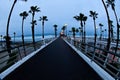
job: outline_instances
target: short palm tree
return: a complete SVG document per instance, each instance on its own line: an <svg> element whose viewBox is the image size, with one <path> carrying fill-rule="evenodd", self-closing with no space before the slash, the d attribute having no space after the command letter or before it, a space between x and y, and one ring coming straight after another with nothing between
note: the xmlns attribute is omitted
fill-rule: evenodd
<svg viewBox="0 0 120 80"><path fill-rule="evenodd" d="M117 27L117 40L115 54L117 51L117 50L119 42L119 27L120 27L117 15L115 8L115 0L107 0L106 3L107 3L107 7L111 6L111 7L113 11L116 19Z"/></svg>
<svg viewBox="0 0 120 80"><path fill-rule="evenodd" d="M102 40L102 30L103 24L101 23L99 23L100 29L100 40Z"/></svg>
<svg viewBox="0 0 120 80"><path fill-rule="evenodd" d="M82 34L81 32L82 38L82 43L83 41L83 20L84 14L80 13L79 16L77 15L72 18L74 18L78 21L80 21L81 28Z"/></svg>
<svg viewBox="0 0 120 80"><path fill-rule="evenodd" d="M32 23L31 21L32 27L31 26L32 30L32 36L34 49L36 50L35 45L35 44L34 31L34 27L35 19L34 21L35 12L40 12L39 7L35 6L31 6L29 13L33 14L32 15Z"/></svg>
<svg viewBox="0 0 120 80"><path fill-rule="evenodd" d="M72 27L73 38L75 39L75 35L76 29L75 27Z"/></svg>
<svg viewBox="0 0 120 80"><path fill-rule="evenodd" d="M95 21L97 17L98 13L95 12L97 11L90 11L90 17L92 17L94 22L94 48L96 45L97 34L96 31L96 22Z"/></svg>
<svg viewBox="0 0 120 80"><path fill-rule="evenodd" d="M6 35L6 39L5 37L6 41L6 42L8 53L11 53L10 46L10 39L11 39L9 35L9 26L12 13L12 12L17 1L18 0L14 0L14 1L11 8L8 18L7 24ZM28 1L26 0L21 0L24 1Z"/></svg>
<svg viewBox="0 0 120 80"><path fill-rule="evenodd" d="M55 33L55 37L57 37L57 25L55 24L53 25Z"/></svg>
<svg viewBox="0 0 120 80"><path fill-rule="evenodd" d="M22 41L24 52L25 54L25 50L24 37L24 30L23 32L24 21L28 15L29 14L25 11L21 13L20 14L21 18L22 16Z"/></svg>
<svg viewBox="0 0 120 80"><path fill-rule="evenodd" d="M84 27L84 44L86 41L86 36L85 25L87 23L85 23L87 20L87 16L85 16L83 17Z"/></svg>
<svg viewBox="0 0 120 80"><path fill-rule="evenodd" d="M44 22L47 21L48 21L47 16L44 16L40 17L39 21L43 22L42 23L42 37L44 41Z"/></svg>

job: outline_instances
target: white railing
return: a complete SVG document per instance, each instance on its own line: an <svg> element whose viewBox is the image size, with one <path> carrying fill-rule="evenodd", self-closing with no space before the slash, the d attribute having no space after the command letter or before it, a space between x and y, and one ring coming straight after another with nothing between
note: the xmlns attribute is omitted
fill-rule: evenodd
<svg viewBox="0 0 120 80"><path fill-rule="evenodd" d="M73 39L74 38L66 38L67 42L68 42L72 45L78 50L79 50L85 55L90 58L92 62L93 61L96 63L102 68L106 71L117 80L119 80L120 78L120 54L119 49L117 54L115 54L113 49L111 47L110 51L106 51L105 49L105 45L101 44L100 43L98 47L98 42L95 48L94 45L94 43L92 42L82 43L81 41Z"/></svg>
<svg viewBox="0 0 120 80"><path fill-rule="evenodd" d="M1 73L14 64L25 57L31 53L35 51L40 48L41 46L45 45L54 39L55 38L47 38L49 39L45 39L44 42L44 44L42 40L35 43L36 50L34 48L33 44L31 43L26 43L23 47L22 43L20 43L22 42L11 45L14 46L10 49L11 51L11 53L8 53L7 49L5 47L3 51L2 49L0 52L0 73ZM25 50L24 48L24 46L25 47Z"/></svg>

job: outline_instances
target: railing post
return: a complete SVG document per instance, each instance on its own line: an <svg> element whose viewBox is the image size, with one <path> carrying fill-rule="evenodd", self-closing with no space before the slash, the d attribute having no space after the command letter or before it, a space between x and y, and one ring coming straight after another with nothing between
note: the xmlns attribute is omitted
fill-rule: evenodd
<svg viewBox="0 0 120 80"><path fill-rule="evenodd" d="M20 59L22 59L22 55L21 57L19 46L18 48L18 53L20 57Z"/></svg>
<svg viewBox="0 0 120 80"><path fill-rule="evenodd" d="M116 75L118 78L117 80L119 80L120 78L120 68Z"/></svg>
<svg viewBox="0 0 120 80"><path fill-rule="evenodd" d="M95 49L96 49L94 45L94 50L93 55L91 61L93 61L96 53L95 54Z"/></svg>
<svg viewBox="0 0 120 80"><path fill-rule="evenodd" d="M85 55L87 52L87 46L85 42Z"/></svg>
<svg viewBox="0 0 120 80"><path fill-rule="evenodd" d="M109 52L107 55L104 63L103 66L106 67L106 64L108 60Z"/></svg>

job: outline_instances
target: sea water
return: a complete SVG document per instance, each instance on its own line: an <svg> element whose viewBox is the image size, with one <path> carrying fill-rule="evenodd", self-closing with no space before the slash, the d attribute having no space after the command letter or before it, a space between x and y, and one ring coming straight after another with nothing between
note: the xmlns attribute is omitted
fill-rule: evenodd
<svg viewBox="0 0 120 80"><path fill-rule="evenodd" d="M16 37L11 37L11 41L12 41L15 42L13 41L17 42L21 42L22 41L22 37L20 36L14 36ZM28 42L31 42L32 40L32 36L30 35L26 35L25 37L24 35L24 40ZM44 39L49 38L53 38L55 36L51 34L46 34L45 36L44 34ZM40 35L35 35L35 41L37 41L42 40L42 36Z"/></svg>

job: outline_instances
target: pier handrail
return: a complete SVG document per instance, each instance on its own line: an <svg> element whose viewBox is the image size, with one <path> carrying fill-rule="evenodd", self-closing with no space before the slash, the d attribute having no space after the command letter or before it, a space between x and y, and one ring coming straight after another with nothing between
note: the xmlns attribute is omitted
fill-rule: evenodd
<svg viewBox="0 0 120 80"><path fill-rule="evenodd" d="M76 47L78 51L79 50L85 55L89 58L92 59L90 60L95 62L102 68L106 71L117 80L119 80L120 78L120 53L116 54L115 55L114 51L110 50L112 51L106 51L104 46L103 48L98 47L94 47L94 43L90 44L86 43L81 43L83 42L70 38L65 38L65 40L75 47L75 49ZM102 44L101 46L103 46Z"/></svg>
<svg viewBox="0 0 120 80"><path fill-rule="evenodd" d="M1 50L0 53L0 73L1 73L14 64L20 60L34 51L35 51L33 45L33 43L29 42L30 43L25 43L24 47L25 45L25 52L23 48L22 42L17 42L19 43L13 44L15 46L11 47L10 51L11 49L11 54L8 53L7 49ZM55 38L48 38L44 40L45 42L45 44L44 44L43 40L42 40L35 42L36 51L38 49L43 45L47 44L48 43L54 39Z"/></svg>

